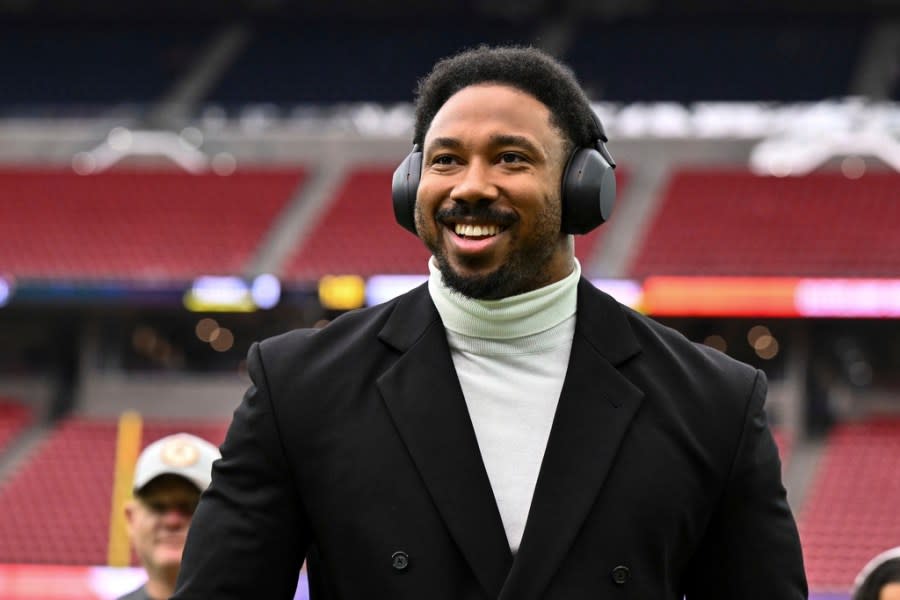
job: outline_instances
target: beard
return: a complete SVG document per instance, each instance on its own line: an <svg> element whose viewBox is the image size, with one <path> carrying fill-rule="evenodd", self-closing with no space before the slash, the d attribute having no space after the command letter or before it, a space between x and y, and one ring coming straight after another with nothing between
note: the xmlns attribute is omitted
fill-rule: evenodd
<svg viewBox="0 0 900 600"><path fill-rule="evenodd" d="M469 275L458 272L451 265L441 239L442 218L472 216L478 221L508 225L514 224L517 219L508 215L492 211L490 207L478 203L474 205L462 204L438 212L435 216L438 234L422 238L435 259L445 285L452 290L470 298L482 300L496 300L524 293L541 287L549 282L548 266L561 245L561 206L558 199L547 198L541 211L537 216L535 229L528 234L528 238L522 238L517 231L508 230L510 250L507 260L494 270L481 274ZM470 268L477 269L482 259L477 256L469 259L459 258ZM416 210L417 231L426 231L423 221L425 217Z"/></svg>

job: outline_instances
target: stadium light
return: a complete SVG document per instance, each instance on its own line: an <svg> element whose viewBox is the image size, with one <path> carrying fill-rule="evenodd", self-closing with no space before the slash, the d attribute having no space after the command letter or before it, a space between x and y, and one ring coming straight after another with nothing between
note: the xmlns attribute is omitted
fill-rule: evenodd
<svg viewBox="0 0 900 600"><path fill-rule="evenodd" d="M254 312L258 307L254 302L248 286L241 278L232 276L204 276L196 279L184 295L184 307L193 312Z"/></svg>
<svg viewBox="0 0 900 600"><path fill-rule="evenodd" d="M280 299L282 290L280 282L276 276L271 274L261 274L255 278L251 284L250 291L251 296L254 302L259 308L267 310L272 308L277 305Z"/></svg>

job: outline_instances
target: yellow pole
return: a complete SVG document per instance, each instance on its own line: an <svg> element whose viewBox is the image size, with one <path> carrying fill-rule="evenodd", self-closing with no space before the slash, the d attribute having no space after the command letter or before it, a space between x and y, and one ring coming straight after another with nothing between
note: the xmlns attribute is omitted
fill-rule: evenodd
<svg viewBox="0 0 900 600"><path fill-rule="evenodd" d="M140 414L134 411L127 411L120 416L118 427L115 469L111 508L108 550L108 566L129 566L131 553L124 512L125 504L131 499L133 474L141 443L142 421Z"/></svg>

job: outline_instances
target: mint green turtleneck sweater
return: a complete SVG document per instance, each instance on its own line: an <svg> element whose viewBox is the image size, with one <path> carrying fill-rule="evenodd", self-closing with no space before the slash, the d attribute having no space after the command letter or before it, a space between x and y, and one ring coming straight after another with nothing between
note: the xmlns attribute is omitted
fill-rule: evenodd
<svg viewBox="0 0 900 600"><path fill-rule="evenodd" d="M498 300L477 300L466 297L446 287L433 259L429 263L429 291L445 327L453 361L466 402L480 450L512 552L518 550L566 371L574 333L577 291L581 270L577 259L571 274L562 280L530 292Z"/></svg>

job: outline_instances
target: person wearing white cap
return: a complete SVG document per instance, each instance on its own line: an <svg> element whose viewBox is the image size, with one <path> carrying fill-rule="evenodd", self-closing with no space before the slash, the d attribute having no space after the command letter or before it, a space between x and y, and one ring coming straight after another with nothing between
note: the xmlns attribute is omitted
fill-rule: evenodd
<svg viewBox="0 0 900 600"><path fill-rule="evenodd" d="M858 575L854 583L853 600L900 600L900 547L896 547L879 554L869 561Z"/></svg>
<svg viewBox="0 0 900 600"><path fill-rule="evenodd" d="M152 443L140 454L135 467L133 486L134 497L125 507L128 534L137 555L148 576L147 583L118 600L166 600L173 594L188 528L201 494L210 484L212 463L221 455L216 447L201 438L185 433L178 433L160 439Z"/></svg>

